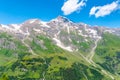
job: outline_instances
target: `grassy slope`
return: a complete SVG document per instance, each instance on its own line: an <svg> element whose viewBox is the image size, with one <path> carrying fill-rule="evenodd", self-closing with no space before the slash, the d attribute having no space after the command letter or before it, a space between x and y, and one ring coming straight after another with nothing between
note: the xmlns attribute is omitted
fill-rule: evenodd
<svg viewBox="0 0 120 80"><path fill-rule="evenodd" d="M11 80L11 79L18 80L22 79L23 80L28 80L26 79L30 80L37 79L35 80L43 79L43 73L46 79L47 80L86 80L87 77L90 80L99 80L104 79L102 80L107 80L100 72L95 70L95 69L92 68L87 66L87 65L82 63L79 61L78 60L80 59L76 59L76 57L74 56L70 57L75 59L73 59L67 58L66 54L62 53L63 54L54 54L53 56L53 54L45 56L44 59L39 56L28 55L24 56L21 60L19 59L14 63L10 66L4 70L3 69L2 79L5 78L9 78ZM109 78L108 80L110 80Z"/></svg>
<svg viewBox="0 0 120 80"><path fill-rule="evenodd" d="M103 36L103 39L100 41L96 50L96 55L94 57L94 61L100 65L105 69L112 73L113 74L115 74L119 76L120 74L120 37L107 33L106 32ZM119 78L120 80L120 77Z"/></svg>
<svg viewBox="0 0 120 80"><path fill-rule="evenodd" d="M27 54L26 49L24 46L19 45L20 43L13 40L11 41L13 41L18 45L18 49L15 51L19 53L19 54L19 56L16 58L15 58L11 55L9 56L13 59L11 61L9 60L6 61L6 65L4 65L0 66L0 74L1 80L13 80L11 79L18 80L37 80L42 79L45 77L46 80L87 80L85 79L94 80L110 80L110 79L101 74L98 70L88 64L84 59L77 55L78 54L68 52L63 50L52 43L50 39L42 36L37 36L31 43L30 45L31 45L34 52L38 54L37 55L33 55ZM34 41L34 40L38 39L36 40L40 41L39 40L45 41L42 43L45 45L46 49L44 49ZM0 54L1 55L3 55L6 59L7 57L8 56L3 53ZM8 52L8 54L13 54L10 52ZM24 54L22 55L21 56L20 54Z"/></svg>
<svg viewBox="0 0 120 80"><path fill-rule="evenodd" d="M0 50L0 66L3 65L5 65L8 61L12 61L17 59L18 56L22 56L23 55L27 52L27 48L23 45L21 45L22 43L18 40L15 38L11 36L6 33L1 33L0 35L0 39L4 39L4 43L1 45ZM11 47L6 48L4 48L8 46L9 45L11 44L9 43L14 43L16 47L17 48L9 48ZM2 46L6 46L4 47Z"/></svg>

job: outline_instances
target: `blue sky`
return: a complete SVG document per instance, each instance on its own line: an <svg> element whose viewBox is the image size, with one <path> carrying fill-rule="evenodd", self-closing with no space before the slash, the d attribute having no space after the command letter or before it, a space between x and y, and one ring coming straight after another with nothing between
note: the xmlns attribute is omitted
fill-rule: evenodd
<svg viewBox="0 0 120 80"><path fill-rule="evenodd" d="M86 23L91 25L95 25L111 27L120 27L120 0L10 0L0 0L0 23L5 24L17 23L21 23L28 19L37 18L38 18L44 21L48 21L59 16L59 15L64 16L68 18L74 22L81 22Z"/></svg>

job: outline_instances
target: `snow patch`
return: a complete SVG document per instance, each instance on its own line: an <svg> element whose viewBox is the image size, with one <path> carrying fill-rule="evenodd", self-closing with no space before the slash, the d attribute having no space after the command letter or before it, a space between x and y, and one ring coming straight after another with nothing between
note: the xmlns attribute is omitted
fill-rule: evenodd
<svg viewBox="0 0 120 80"><path fill-rule="evenodd" d="M88 35L84 35L80 33L77 34L86 38L87 36L88 38Z"/></svg>
<svg viewBox="0 0 120 80"><path fill-rule="evenodd" d="M69 41L72 42L71 38L69 38Z"/></svg>
<svg viewBox="0 0 120 80"><path fill-rule="evenodd" d="M34 28L33 29L34 31L39 32L42 30Z"/></svg>
<svg viewBox="0 0 120 80"><path fill-rule="evenodd" d="M97 36L97 31L93 29L86 29L87 32L95 36L96 34Z"/></svg>
<svg viewBox="0 0 120 80"><path fill-rule="evenodd" d="M53 36L56 38L57 38L61 31L59 31Z"/></svg>
<svg viewBox="0 0 120 80"><path fill-rule="evenodd" d="M87 41L89 40L85 39L86 42L89 42Z"/></svg>
<svg viewBox="0 0 120 80"><path fill-rule="evenodd" d="M61 31L58 31L57 36L59 35Z"/></svg>
<svg viewBox="0 0 120 80"><path fill-rule="evenodd" d="M107 32L112 33L116 31L112 30L105 30L105 32Z"/></svg>
<svg viewBox="0 0 120 80"><path fill-rule="evenodd" d="M0 25L4 28L7 28L8 30L9 26L2 24Z"/></svg>
<svg viewBox="0 0 120 80"><path fill-rule="evenodd" d="M69 26L67 26L67 30L68 34L70 34L70 30Z"/></svg>
<svg viewBox="0 0 120 80"><path fill-rule="evenodd" d="M31 24L35 22L36 20L37 19L32 19L32 21L31 19L29 23L31 23Z"/></svg>
<svg viewBox="0 0 120 80"><path fill-rule="evenodd" d="M70 46L66 47L63 45L61 41L56 38L53 38L54 41L56 41L57 45L58 46L65 50L72 52L73 52L72 48Z"/></svg>
<svg viewBox="0 0 120 80"><path fill-rule="evenodd" d="M15 30L19 30L20 29L20 25L15 24L11 24L11 25Z"/></svg>
<svg viewBox="0 0 120 80"><path fill-rule="evenodd" d="M28 29L27 27L27 31L23 34L29 36L30 34Z"/></svg>
<svg viewBox="0 0 120 80"><path fill-rule="evenodd" d="M42 21L38 24L42 24L42 26L49 28L51 27L47 25L47 22Z"/></svg>

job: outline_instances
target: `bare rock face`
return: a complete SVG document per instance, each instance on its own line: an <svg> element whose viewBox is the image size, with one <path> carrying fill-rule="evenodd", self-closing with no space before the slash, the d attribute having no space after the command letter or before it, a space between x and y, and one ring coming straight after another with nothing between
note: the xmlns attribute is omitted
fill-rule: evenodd
<svg viewBox="0 0 120 80"><path fill-rule="evenodd" d="M120 29L115 28L111 29L113 28L97 27L93 27L83 23L75 23L64 17L60 16L56 17L58 18L52 20L48 22L45 22L38 19L32 19L28 20L21 24L13 24L5 25L1 24L0 27L0 32L4 32L12 36L13 36L21 41L24 39L27 39L32 41L35 37L35 36L40 35L44 35L48 37L57 45L62 48L64 47L64 49L68 47L72 50L70 51L76 51L80 50L83 47L82 44L79 48L77 44L81 45L79 44L86 42L89 43L89 47L92 47L94 45L94 41L96 41L99 37L99 39L102 38L102 34L106 32L107 32L120 36ZM4 43L2 38L0 38L0 46ZM12 47L15 46L13 43L10 44ZM41 46L45 48L45 47L42 43ZM39 41L35 42L39 44ZM85 49L88 51L90 50Z"/></svg>

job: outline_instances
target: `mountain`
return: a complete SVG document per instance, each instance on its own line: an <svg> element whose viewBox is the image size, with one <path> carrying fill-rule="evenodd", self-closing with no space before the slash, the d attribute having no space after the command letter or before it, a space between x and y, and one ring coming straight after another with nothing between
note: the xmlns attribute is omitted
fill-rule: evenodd
<svg viewBox="0 0 120 80"><path fill-rule="evenodd" d="M5 25L1 24L0 27L0 79L3 80L119 80L120 78L120 29L118 28L111 28L96 26L92 26L82 23L75 23L66 18L62 16L59 16L55 19L50 20L52 21L47 22L37 19L31 19L24 22L20 24L13 24Z"/></svg>

